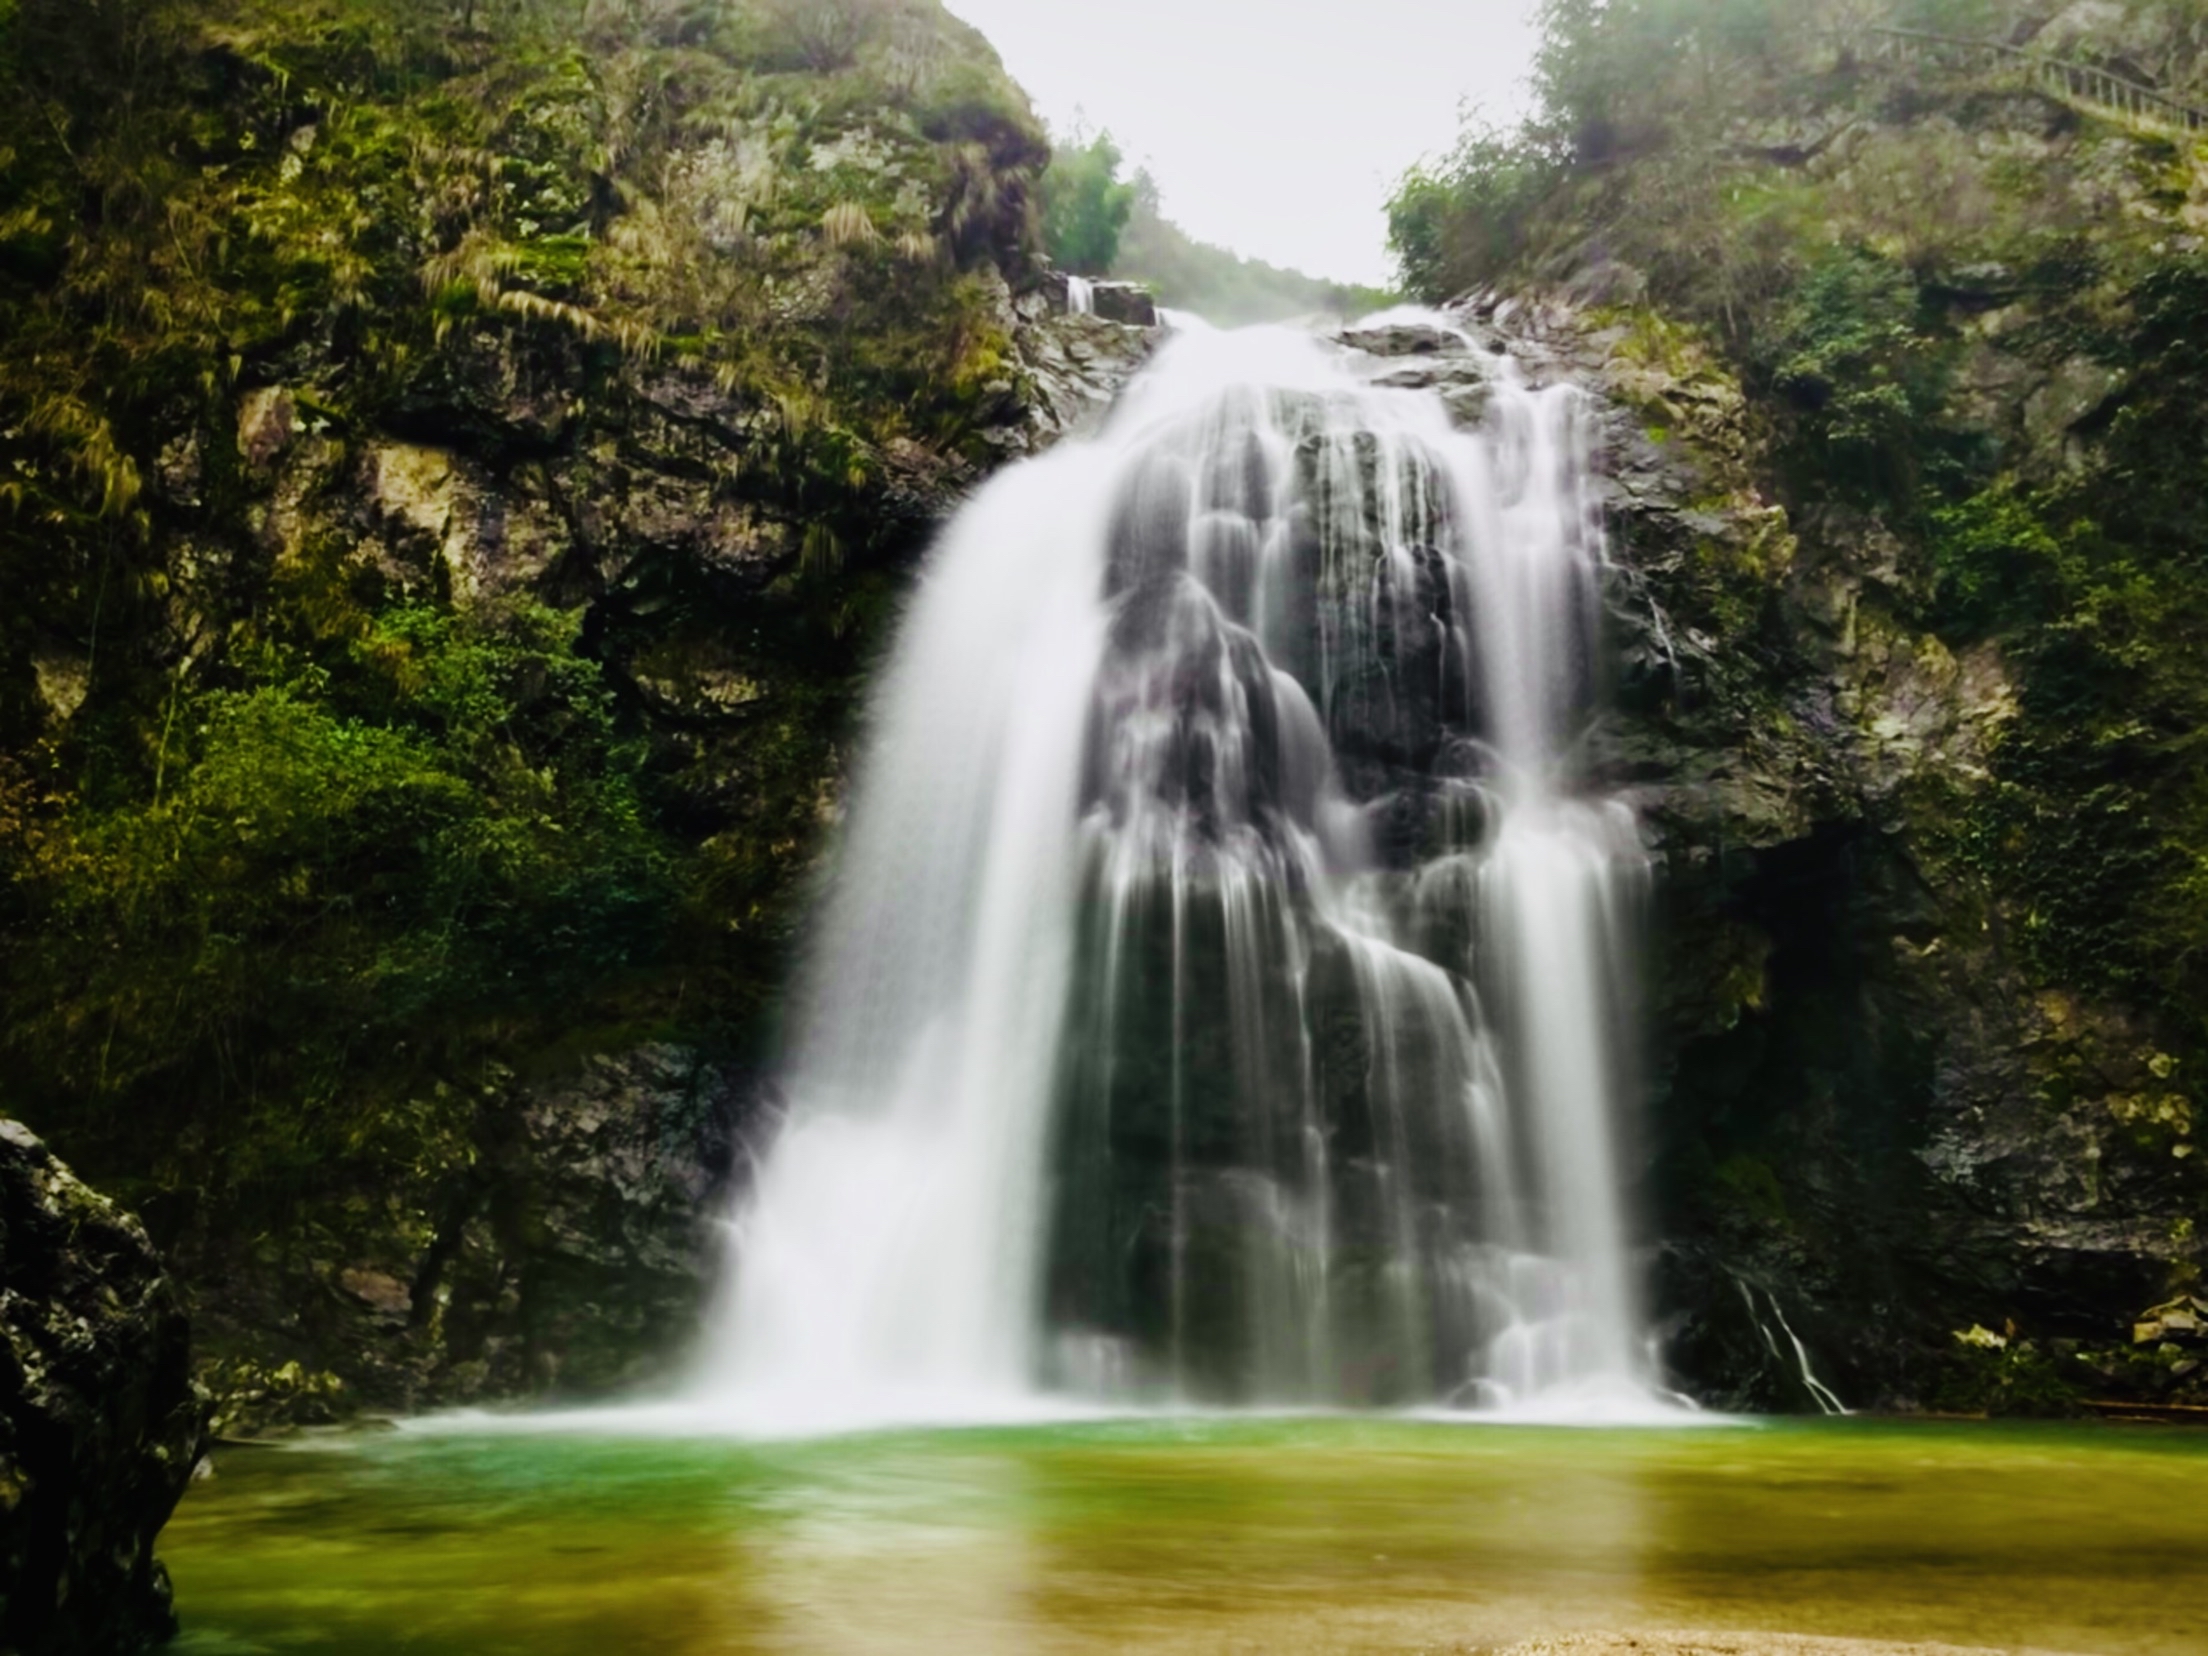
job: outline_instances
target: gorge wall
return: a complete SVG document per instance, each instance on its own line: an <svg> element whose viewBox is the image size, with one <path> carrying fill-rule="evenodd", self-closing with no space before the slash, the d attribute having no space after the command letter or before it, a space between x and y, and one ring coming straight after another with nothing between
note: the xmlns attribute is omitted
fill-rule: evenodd
<svg viewBox="0 0 2208 1656"><path fill-rule="evenodd" d="M932 2L582 5L24 0L0 20L0 916L0 1093L92 1179L139 1210L186 1285L226 1430L523 1390L599 1391L665 1363L695 1327L718 1194L739 1159L805 885L832 819L858 689L936 519L992 468L1089 416L1148 350L1143 329L1069 315L1039 254L1030 193L1048 142L985 43Z"/></svg>
<svg viewBox="0 0 2208 1656"><path fill-rule="evenodd" d="M1410 182L1395 206L1398 246L1433 296L1477 290L1469 305L1609 398L1622 703L1605 762L1643 788L1662 857L1645 1209L1662 1241L1657 1276L1674 1365L1700 1396L1747 1405L1811 1407L1791 1345L1799 1334L1822 1377L1851 1404L2062 1413L2097 1403L2199 1403L2203 1186L2195 1139L2203 1062L2198 718L2202 709L2199 323L2208 174L2180 112L2199 84L2200 23L2168 6L1786 6L1714 3L1557 9L1543 66L1543 112L1514 138L1474 133L1450 163ZM2053 90L2029 59L1878 33L1889 26L2001 41L2159 86L2180 116L2146 120Z"/></svg>
<svg viewBox="0 0 2208 1656"><path fill-rule="evenodd" d="M1028 199L1048 145L986 45L931 1L13 0L0 24L0 1100L148 1223L192 1300L228 1429L528 1391L596 1392L649 1375L695 1324L716 1193L743 1169L807 883L834 820L858 695L933 524L999 461L1051 440L1106 402L1149 348L1145 330L1061 314ZM1536 118L1521 135L1477 135L1398 199L1395 232L1411 280L1472 333L1391 328L1355 340L1475 419L1494 351L1603 399L1618 683L1591 756L1603 785L1632 791L1662 858L1638 1192L1673 1369L1698 1396L1742 1407L1813 1407L1791 1341L1850 1404L2039 1410L2203 1400L2196 1335L2208 1176L2194 1150L2208 1058L2202 636L2208 185L2194 136L2066 98L1971 53L1884 49L1881 26L2002 39L2201 99L2203 24L2167 5L1578 0L1553 7Z"/></svg>

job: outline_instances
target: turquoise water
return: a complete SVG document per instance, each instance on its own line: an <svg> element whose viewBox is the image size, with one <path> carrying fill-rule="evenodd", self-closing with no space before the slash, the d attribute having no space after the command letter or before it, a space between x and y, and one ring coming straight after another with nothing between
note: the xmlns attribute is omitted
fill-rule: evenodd
<svg viewBox="0 0 2208 1656"><path fill-rule="evenodd" d="M1474 1651L1537 1634L1589 1627L1766 1630L2152 1656L2208 1649L2208 1435L2177 1430L1845 1422L1618 1432L1340 1420L1154 1422L878 1435L801 1443L403 1432L222 1452L163 1538L191 1656L408 1651L435 1656L701 1656L751 1652Z"/></svg>

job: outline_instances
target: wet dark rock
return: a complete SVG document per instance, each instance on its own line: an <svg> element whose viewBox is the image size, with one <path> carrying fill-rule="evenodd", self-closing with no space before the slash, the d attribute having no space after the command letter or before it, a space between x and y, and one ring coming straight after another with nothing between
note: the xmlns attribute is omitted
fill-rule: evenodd
<svg viewBox="0 0 2208 1656"><path fill-rule="evenodd" d="M514 1333L531 1388L596 1393L663 1373L687 1350L719 1264L727 1200L740 1161L740 1131L759 1127L759 1091L740 1076L675 1047L646 1047L627 1054L593 1059L567 1080L531 1090L521 1109L513 1172L484 1206L485 1247L455 1259L446 1316L473 1322L484 1353L499 1336L499 1306L518 1279L524 1318Z"/></svg>
<svg viewBox="0 0 2208 1656"><path fill-rule="evenodd" d="M1188 469L1174 454L1160 449L1139 462L1124 481L1107 534L1105 594L1108 599L1150 587L1178 573L1188 558L1192 488Z"/></svg>
<svg viewBox="0 0 2208 1656"><path fill-rule="evenodd" d="M1090 319L1126 327L1155 328L1161 324L1156 301L1149 289L1137 283L1092 279L1089 284L1091 299ZM1072 313L1069 275L1054 268L1043 273L1037 288L1053 313L1063 317Z"/></svg>
<svg viewBox="0 0 2208 1656"><path fill-rule="evenodd" d="M1043 287L1006 302L1006 314L1012 319L1029 389L1029 401L1021 423L985 436L1008 455L1035 452L1062 437L1097 422L1149 357L1160 336L1150 327L1130 327L1098 318L1066 315L1061 276L1057 298L1052 298L1047 276Z"/></svg>
<svg viewBox="0 0 2208 1656"><path fill-rule="evenodd" d="M164 1640L175 1630L167 1575L154 1556L154 1540L185 1489L202 1450L206 1401L191 1380L189 1328L178 1296L139 1223L82 1184L21 1124L0 1118L0 1648L33 1656L136 1651Z"/></svg>
<svg viewBox="0 0 2208 1656"><path fill-rule="evenodd" d="M1149 291L1137 284L1117 282L1097 282L1092 287L1094 314L1102 320L1127 326L1150 328L1160 325L1156 300Z"/></svg>
<svg viewBox="0 0 2208 1656"><path fill-rule="evenodd" d="M1336 336L1341 344L1374 357L1388 358L1454 355L1468 352L1470 347L1463 335L1447 327L1415 322L1353 327Z"/></svg>
<svg viewBox="0 0 2208 1656"><path fill-rule="evenodd" d="M228 1355L208 1365L225 1436L250 1437L347 1418L364 1409L408 1409L528 1394L588 1398L665 1377L683 1362L719 1268L723 1217L744 1157L744 1134L766 1131L769 1099L756 1079L679 1046L652 1045L590 1059L527 1084L508 1077L484 1100L487 1153L433 1193L434 1228L425 1236L386 1235L373 1253L346 1260L301 1261L277 1272L236 1257L225 1293L208 1297L208 1338L224 1353L275 1353L273 1361Z"/></svg>

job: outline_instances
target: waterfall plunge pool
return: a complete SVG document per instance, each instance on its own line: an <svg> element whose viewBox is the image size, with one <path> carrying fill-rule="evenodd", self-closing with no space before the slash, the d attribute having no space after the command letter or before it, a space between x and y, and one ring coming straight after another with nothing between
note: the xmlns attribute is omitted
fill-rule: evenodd
<svg viewBox="0 0 2208 1656"><path fill-rule="evenodd" d="M890 1433L788 1442L407 1430L222 1452L163 1537L185 1627L178 1656L414 1651L429 1656L733 1656L751 1652L1474 1652L1571 1630L1678 1629L1761 1631L2139 1656L2208 1651L2196 1590L2208 1543L2208 1433L2145 1427L1834 1421L1628 1431L1511 1428L1368 1418L1254 1419L1241 1417Z"/></svg>

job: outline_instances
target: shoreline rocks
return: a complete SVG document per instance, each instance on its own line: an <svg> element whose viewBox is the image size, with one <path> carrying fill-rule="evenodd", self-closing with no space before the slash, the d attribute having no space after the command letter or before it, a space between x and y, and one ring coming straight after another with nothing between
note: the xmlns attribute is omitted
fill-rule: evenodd
<svg viewBox="0 0 2208 1656"><path fill-rule="evenodd" d="M205 1402L190 1374L189 1330L179 1297L139 1222L77 1180L27 1128L0 1118L0 1649L36 1656L143 1650L175 1633L168 1580L153 1544L193 1474L204 1444Z"/></svg>

